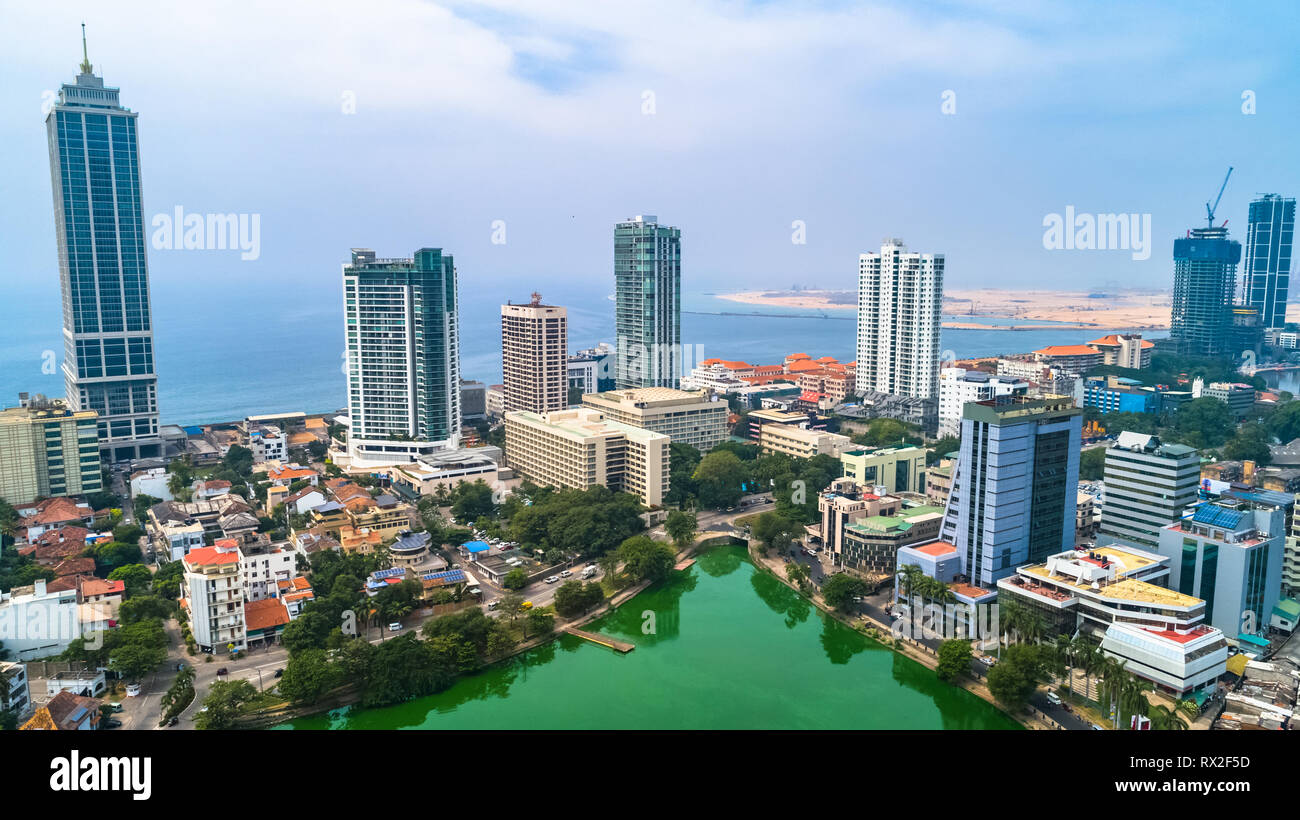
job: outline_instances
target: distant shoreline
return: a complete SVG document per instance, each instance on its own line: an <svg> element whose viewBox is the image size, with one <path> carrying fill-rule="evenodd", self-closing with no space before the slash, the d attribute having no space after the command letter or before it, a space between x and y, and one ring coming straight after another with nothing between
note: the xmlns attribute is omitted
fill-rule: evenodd
<svg viewBox="0 0 1300 820"><path fill-rule="evenodd" d="M1170 297L1169 292L1153 290L1127 290L1104 294L1075 291L1028 291L993 289L955 289L944 294L944 314L968 316L969 320L946 319L942 324L944 328L1012 331L1035 330L1068 330L1095 331L1118 328L1136 330L1163 331L1169 329ZM715 294L716 298L755 306L830 311L856 310L856 304L847 302L851 291L813 290L787 292L767 290ZM981 317L1005 320L999 324L981 322Z"/></svg>

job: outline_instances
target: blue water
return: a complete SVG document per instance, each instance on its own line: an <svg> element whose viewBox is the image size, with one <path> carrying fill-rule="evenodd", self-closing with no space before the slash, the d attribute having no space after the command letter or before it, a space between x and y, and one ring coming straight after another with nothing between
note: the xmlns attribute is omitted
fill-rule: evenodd
<svg viewBox="0 0 1300 820"><path fill-rule="evenodd" d="M269 282L218 289L179 279L155 279L152 298L161 421L182 425L239 419L251 414L291 411L328 412L346 406L342 339L341 282L306 288L299 283ZM699 346L697 358L715 357L761 364L777 364L789 353L800 352L848 361L854 357L855 329L852 310L808 310L750 306L695 292L683 296L682 345ZM63 375L42 373L44 350L62 359L61 310L57 279L15 283L7 288L9 301L0 324L0 406L13 406L19 391L63 396ZM500 382L499 306L505 298L526 299L526 288L515 294L482 282L469 283L461 276L462 374L467 378ZM597 286L549 281L545 287L545 301L568 307L571 350L613 340L612 279ZM960 358L1027 351L1053 344L1077 344L1117 330L943 330L942 345ZM709 315L723 312L760 315Z"/></svg>

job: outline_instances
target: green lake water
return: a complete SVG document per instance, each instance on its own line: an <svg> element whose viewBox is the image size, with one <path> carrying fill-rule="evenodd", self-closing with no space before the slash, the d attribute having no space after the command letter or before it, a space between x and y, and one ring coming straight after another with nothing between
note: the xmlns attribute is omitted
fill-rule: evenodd
<svg viewBox="0 0 1300 820"><path fill-rule="evenodd" d="M570 635L473 676L464 677L444 693L381 709L350 709L294 721L279 728L328 729L1015 729L1019 725L978 697L937 680L933 672L829 618L777 580L756 570L742 547L720 547L703 554L695 565L628 601L618 610L584 627L637 644L626 656Z"/></svg>

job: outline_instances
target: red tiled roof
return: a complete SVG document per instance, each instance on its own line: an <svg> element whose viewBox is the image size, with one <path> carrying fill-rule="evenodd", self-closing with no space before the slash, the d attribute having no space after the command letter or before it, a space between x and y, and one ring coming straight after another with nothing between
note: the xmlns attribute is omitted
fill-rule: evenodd
<svg viewBox="0 0 1300 820"><path fill-rule="evenodd" d="M1086 345L1054 345L1033 352L1039 355L1050 356L1089 356L1098 355L1098 351Z"/></svg>
<svg viewBox="0 0 1300 820"><path fill-rule="evenodd" d="M215 547L205 547L192 549L183 559L186 564L193 565L217 565L238 562L238 553L234 551L223 551ZM228 539L223 539L215 543L219 545L229 544L233 546L235 542Z"/></svg>
<svg viewBox="0 0 1300 820"><path fill-rule="evenodd" d="M257 601L245 602L244 607L244 613L246 630L250 632L268 629L287 624L290 620L289 615L282 601L275 598L268 598Z"/></svg>
<svg viewBox="0 0 1300 820"><path fill-rule="evenodd" d="M57 577L72 575L93 574L96 567L95 559L90 557L83 558L69 558L58 563L53 569Z"/></svg>
<svg viewBox="0 0 1300 820"><path fill-rule="evenodd" d="M80 593L83 597L103 595L124 594L124 580L106 580L94 578L83 581L80 586Z"/></svg>

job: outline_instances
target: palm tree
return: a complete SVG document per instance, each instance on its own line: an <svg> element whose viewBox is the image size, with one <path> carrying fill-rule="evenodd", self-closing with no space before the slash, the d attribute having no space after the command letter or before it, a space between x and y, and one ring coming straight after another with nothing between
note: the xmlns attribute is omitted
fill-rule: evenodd
<svg viewBox="0 0 1300 820"><path fill-rule="evenodd" d="M904 566L899 572L901 576L900 584L903 588L904 594L904 598L910 603L913 589L918 585L921 579L926 577L919 566L920 565L910 564Z"/></svg>
<svg viewBox="0 0 1300 820"><path fill-rule="evenodd" d="M1102 685L1099 694L1103 705L1111 717L1114 728L1119 729L1119 720L1120 704L1124 691L1124 681L1128 674L1124 668L1126 661L1119 661L1114 658L1106 656L1099 666L1102 676Z"/></svg>
<svg viewBox="0 0 1300 820"><path fill-rule="evenodd" d="M1154 687L1150 682L1131 673L1127 673L1121 687L1121 697L1120 708L1121 716L1128 726L1130 716L1139 715L1146 717L1151 705L1145 694L1154 691Z"/></svg>
<svg viewBox="0 0 1300 820"><path fill-rule="evenodd" d="M1153 730L1185 730L1189 728L1188 723L1177 713L1177 708L1171 709L1162 705L1152 705L1149 716Z"/></svg>
<svg viewBox="0 0 1300 820"><path fill-rule="evenodd" d="M1077 639L1081 645L1078 651L1078 662L1085 675L1085 697L1092 700L1092 677L1094 673L1101 669L1106 659L1106 655L1099 644L1087 638L1081 636ZM1096 701L1100 702L1100 694L1098 693Z"/></svg>
<svg viewBox="0 0 1300 820"><path fill-rule="evenodd" d="M1056 661L1060 670L1069 677L1070 694L1074 694L1073 683L1074 641L1067 635L1061 634L1056 637L1054 648Z"/></svg>

